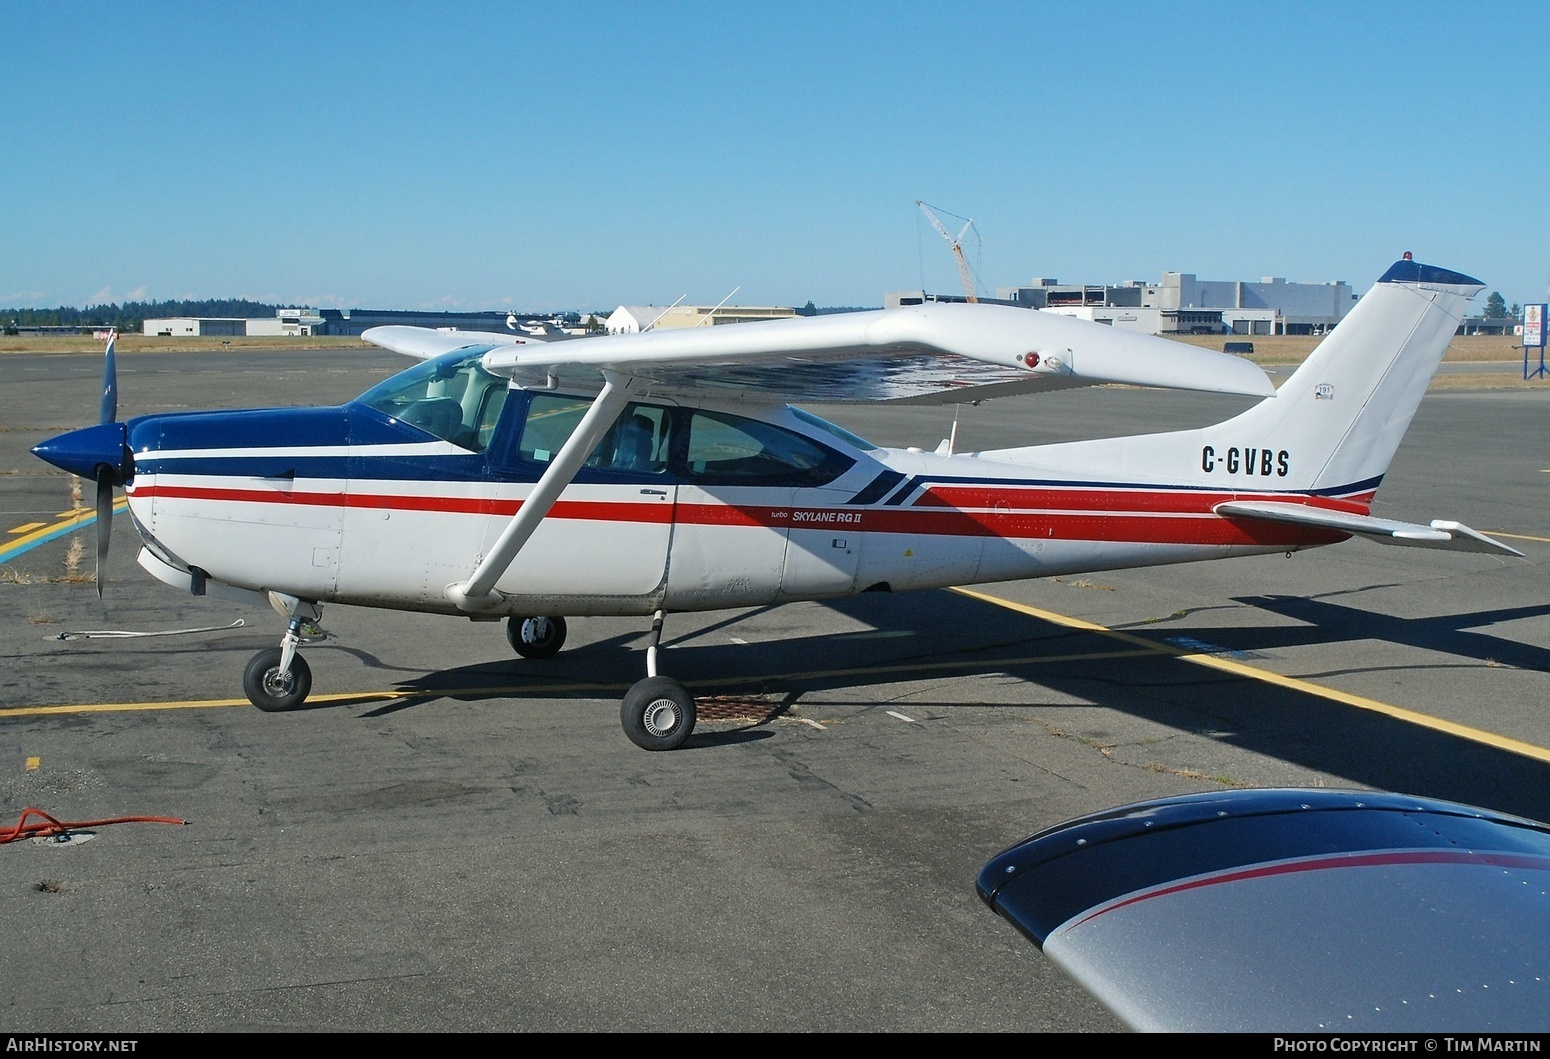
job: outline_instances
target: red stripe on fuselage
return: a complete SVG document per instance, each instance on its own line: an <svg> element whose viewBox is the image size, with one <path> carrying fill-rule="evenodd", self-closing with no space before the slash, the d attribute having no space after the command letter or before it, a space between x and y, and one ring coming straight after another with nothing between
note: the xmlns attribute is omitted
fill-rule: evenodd
<svg viewBox="0 0 1550 1059"><path fill-rule="evenodd" d="M511 516L522 506L522 501L514 499L299 491L281 491L159 485L130 491L132 495L205 501L430 512L464 514ZM672 521L672 505L664 502L603 502L562 500L556 503L550 513L553 517L664 524Z"/></svg>
<svg viewBox="0 0 1550 1059"><path fill-rule="evenodd" d="M1069 491L985 490L980 495L991 500L979 511L930 503L918 507L857 509L622 501L558 500L547 517L611 522L755 527L1036 540L1072 540L1137 543L1263 546L1274 547L1336 543L1348 536L1341 532L1248 519L1230 520L1213 514L1212 505L1244 495L1205 493L1171 494L1155 491L1082 489ZM510 517L523 503L512 499L154 485L130 490L133 496L201 501L415 511ZM1061 500L1054 510L1015 510L1010 498L1022 499L1035 492ZM1317 507L1335 506L1321 498L1298 498ZM1289 500L1284 493L1263 498Z"/></svg>

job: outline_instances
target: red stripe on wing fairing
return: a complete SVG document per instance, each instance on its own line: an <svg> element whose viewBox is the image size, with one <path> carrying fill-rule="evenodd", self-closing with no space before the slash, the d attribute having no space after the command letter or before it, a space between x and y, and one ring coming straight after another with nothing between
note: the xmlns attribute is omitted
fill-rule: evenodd
<svg viewBox="0 0 1550 1059"><path fill-rule="evenodd" d="M1131 905L1172 894L1224 884L1296 873L1354 868L1429 865L1464 865L1508 869L1550 871L1550 858L1529 854L1505 853L1484 853L1454 850L1415 850L1411 851L1389 851L1315 858L1263 865L1211 875L1166 886L1120 899L1102 908L1096 909L1062 929L1063 934L1103 915Z"/></svg>

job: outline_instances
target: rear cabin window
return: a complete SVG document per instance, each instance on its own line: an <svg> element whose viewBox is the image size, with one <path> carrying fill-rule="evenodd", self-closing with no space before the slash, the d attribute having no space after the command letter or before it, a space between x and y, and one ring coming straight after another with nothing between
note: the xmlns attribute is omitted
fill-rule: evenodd
<svg viewBox="0 0 1550 1059"><path fill-rule="evenodd" d="M767 423L720 412L694 411L630 403L584 464L598 470L658 475L669 470L685 481L707 484L813 486L833 481L855 461L793 431ZM592 403L589 399L544 394L532 395L517 450L521 459L542 465L553 461Z"/></svg>
<svg viewBox="0 0 1550 1059"><path fill-rule="evenodd" d="M854 461L798 434L775 425L718 412L696 411L689 414L681 473L686 480L710 484L813 486L828 483L851 466Z"/></svg>

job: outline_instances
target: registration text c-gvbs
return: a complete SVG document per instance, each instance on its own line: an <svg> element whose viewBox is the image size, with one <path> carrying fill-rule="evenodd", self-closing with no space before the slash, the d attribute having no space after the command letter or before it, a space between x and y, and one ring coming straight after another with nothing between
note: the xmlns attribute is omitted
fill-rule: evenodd
<svg viewBox="0 0 1550 1059"><path fill-rule="evenodd" d="M1209 474L1223 468L1227 474L1244 474L1265 477L1275 476L1284 478L1289 472L1289 450L1275 451L1269 448L1231 447L1220 455L1212 445L1202 448L1201 468Z"/></svg>

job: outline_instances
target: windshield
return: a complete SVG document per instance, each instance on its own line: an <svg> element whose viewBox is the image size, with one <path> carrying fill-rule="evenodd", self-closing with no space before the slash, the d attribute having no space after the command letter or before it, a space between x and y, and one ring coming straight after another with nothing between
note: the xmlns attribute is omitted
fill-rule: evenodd
<svg viewBox="0 0 1550 1059"><path fill-rule="evenodd" d="M461 350L426 361L388 379L364 393L356 401L470 451L481 452L487 447L509 390L505 381L483 370L481 362L485 347L475 351Z"/></svg>
<svg viewBox="0 0 1550 1059"><path fill-rule="evenodd" d="M878 446L841 427L802 409L788 405L793 415L804 423L822 430L858 449L865 451L876 450Z"/></svg>

